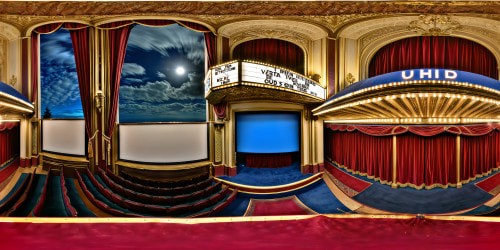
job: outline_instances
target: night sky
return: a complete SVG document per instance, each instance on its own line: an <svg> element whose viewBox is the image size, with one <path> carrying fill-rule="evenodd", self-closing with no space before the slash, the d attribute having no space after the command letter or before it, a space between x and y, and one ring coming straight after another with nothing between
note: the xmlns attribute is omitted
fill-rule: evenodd
<svg viewBox="0 0 500 250"><path fill-rule="evenodd" d="M205 58L203 33L193 31L175 24L164 27L151 27L136 25L132 30L129 38L125 61L123 66L120 90L119 111L119 119L120 123L135 122L188 122L205 121L206 109L203 83ZM73 51L70 36L67 30L61 29L54 33L40 36L41 78L41 110L42 116L47 106L50 110L53 118L83 118Z"/></svg>
<svg viewBox="0 0 500 250"><path fill-rule="evenodd" d="M41 114L43 115L47 107L49 108L53 118L78 118L83 119L83 114L79 90L73 50L69 30L60 29L53 33L40 35L40 59L41 63L40 67L41 81Z"/></svg>
<svg viewBox="0 0 500 250"><path fill-rule="evenodd" d="M193 31L176 24L164 27L150 27L138 25L133 28L129 38L126 57L122 72L122 77L120 91L120 97L119 118L121 123L132 122L160 122L205 121L205 104L203 83L205 58L204 49L204 38L203 33ZM185 69L183 73L179 68Z"/></svg>

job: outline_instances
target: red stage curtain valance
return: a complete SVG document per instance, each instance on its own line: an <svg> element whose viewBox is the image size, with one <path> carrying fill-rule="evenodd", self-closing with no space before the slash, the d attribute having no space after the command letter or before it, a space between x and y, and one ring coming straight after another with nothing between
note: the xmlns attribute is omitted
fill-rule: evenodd
<svg viewBox="0 0 500 250"><path fill-rule="evenodd" d="M304 74L304 66L305 60L304 51L298 46L290 42L277 39L256 39L239 44L234 50L232 54L232 59L247 60L253 60L287 68L297 72L297 73Z"/></svg>
<svg viewBox="0 0 500 250"><path fill-rule="evenodd" d="M327 124L326 127L333 131L354 131L356 130L368 135L377 136L399 135L408 132L422 136L434 136L446 132L458 135L475 136L480 136L488 134L495 130L500 130L500 124L489 124L467 125L417 125L404 126L402 125L349 125Z"/></svg>
<svg viewBox="0 0 500 250"><path fill-rule="evenodd" d="M0 132L4 131L5 130L10 130L19 125L19 123L17 122L0 122Z"/></svg>
<svg viewBox="0 0 500 250"><path fill-rule="evenodd" d="M412 37L393 42L380 49L371 60L369 67L369 75L370 77L386 73L403 70L417 68L445 68L466 71L484 75L498 80L498 66L494 55L486 48L480 44L463 38L444 36L420 36L418 37Z"/></svg>
<svg viewBox="0 0 500 250"><path fill-rule="evenodd" d="M227 104L223 102L224 103L220 103L216 104L213 106L214 112L216 114L217 118L222 119L226 118L227 114L226 112L227 106Z"/></svg>
<svg viewBox="0 0 500 250"><path fill-rule="evenodd" d="M279 154L245 154L245 163L247 167L260 168L275 168L291 166L292 162L292 153L281 153Z"/></svg>

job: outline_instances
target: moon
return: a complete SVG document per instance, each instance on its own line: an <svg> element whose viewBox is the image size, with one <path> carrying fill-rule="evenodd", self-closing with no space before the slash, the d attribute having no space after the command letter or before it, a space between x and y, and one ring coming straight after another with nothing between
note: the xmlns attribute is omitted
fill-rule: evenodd
<svg viewBox="0 0 500 250"><path fill-rule="evenodd" d="M180 66L178 66L175 70L176 74L179 75L183 75L185 74L185 70L184 67Z"/></svg>

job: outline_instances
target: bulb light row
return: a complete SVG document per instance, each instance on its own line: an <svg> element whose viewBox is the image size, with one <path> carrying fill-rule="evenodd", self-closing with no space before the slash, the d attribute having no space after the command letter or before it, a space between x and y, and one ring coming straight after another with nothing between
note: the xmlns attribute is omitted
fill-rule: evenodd
<svg viewBox="0 0 500 250"><path fill-rule="evenodd" d="M500 95L500 91L480 85L465 82L451 81L441 80L412 80L408 81L398 82L393 82L379 85L361 89L350 93L335 99L326 102L317 108L313 110L313 112L320 109L325 106L338 101L371 91L378 91L384 88L391 87L408 85L415 84L444 84L452 86L458 86L472 88L490 92Z"/></svg>
<svg viewBox="0 0 500 250"><path fill-rule="evenodd" d="M325 121L325 123L342 124L364 123L367 124L459 124L482 123L500 123L500 119L495 119L473 118L377 118L373 119L342 119L329 121Z"/></svg>
<svg viewBox="0 0 500 250"><path fill-rule="evenodd" d="M379 102L383 100L390 100L399 98L402 99L408 98L427 97L441 98L443 97L451 99L470 99L474 101L478 101L485 102L497 105L500 105L500 100L496 100L482 97L473 96L461 94L437 93L408 93L404 94L396 95L391 95L383 97L372 98L345 104L315 113L314 115L319 115L330 112L342 109L353 107L370 103L374 103Z"/></svg>

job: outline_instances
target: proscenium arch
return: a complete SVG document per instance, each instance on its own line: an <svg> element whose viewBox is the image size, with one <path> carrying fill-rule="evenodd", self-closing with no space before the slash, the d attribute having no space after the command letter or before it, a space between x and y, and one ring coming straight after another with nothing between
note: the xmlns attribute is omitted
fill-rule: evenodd
<svg viewBox="0 0 500 250"><path fill-rule="evenodd" d="M360 80L368 77L368 71L369 63L377 51L386 45L395 41L411 37L421 36L415 32L408 30L408 27L411 21L417 20L419 16L415 15L410 15L406 16L395 16L367 18L345 26L340 31L336 37L356 40L358 45L359 55L358 59ZM483 17L455 15L444 15L450 17L460 23L461 28L452 31L448 36L453 36L473 41L483 46L491 52L495 57L500 70L500 21Z"/></svg>
<svg viewBox="0 0 500 250"><path fill-rule="evenodd" d="M307 22L283 19L261 19L257 20L252 20L238 21L223 25L218 30L219 35L228 39L229 45L228 52L230 58L233 58L233 52L235 47L245 42L258 39L276 39L286 41L299 46L304 52L304 71L305 75L315 73L326 76L326 54L323 52L326 51L326 41L328 38L328 30L318 25ZM320 83L325 84L326 78L324 76Z"/></svg>

